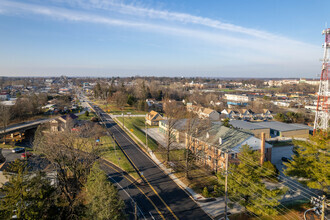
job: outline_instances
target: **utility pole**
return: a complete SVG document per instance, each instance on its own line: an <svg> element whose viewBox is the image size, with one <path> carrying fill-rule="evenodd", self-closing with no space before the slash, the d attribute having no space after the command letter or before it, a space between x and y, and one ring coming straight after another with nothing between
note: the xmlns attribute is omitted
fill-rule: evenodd
<svg viewBox="0 0 330 220"><path fill-rule="evenodd" d="M124 113L122 111L123 124L123 130L124 128Z"/></svg>
<svg viewBox="0 0 330 220"><path fill-rule="evenodd" d="M134 204L134 212L135 220L138 220L137 211L137 205L135 201Z"/></svg>
<svg viewBox="0 0 330 220"><path fill-rule="evenodd" d="M322 211L321 220L325 220L325 202L326 198L325 195L323 195L322 200Z"/></svg>
<svg viewBox="0 0 330 220"><path fill-rule="evenodd" d="M147 122L145 123L146 129L146 147L148 151L148 126Z"/></svg>
<svg viewBox="0 0 330 220"><path fill-rule="evenodd" d="M227 216L228 202L227 203L228 197L228 185L227 187L228 183L228 150L225 154L225 220L227 220Z"/></svg>

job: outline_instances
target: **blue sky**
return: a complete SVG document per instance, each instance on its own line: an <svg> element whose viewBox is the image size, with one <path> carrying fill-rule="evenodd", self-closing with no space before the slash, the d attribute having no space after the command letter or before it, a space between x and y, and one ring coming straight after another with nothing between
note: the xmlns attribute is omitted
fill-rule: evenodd
<svg viewBox="0 0 330 220"><path fill-rule="evenodd" d="M322 43L324 39L321 32L326 22L330 22L330 1L326 0L298 0L283 1L275 0L179 0L136 0L130 1L114 0L0 0L0 76L51 76L55 75L82 76L126 76L139 75L174 76L240 77L315 77L320 72L321 64L319 60L322 56Z"/></svg>

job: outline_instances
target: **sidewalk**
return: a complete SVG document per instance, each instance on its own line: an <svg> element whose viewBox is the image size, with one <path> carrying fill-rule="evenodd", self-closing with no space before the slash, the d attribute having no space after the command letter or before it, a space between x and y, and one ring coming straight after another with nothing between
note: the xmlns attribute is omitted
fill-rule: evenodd
<svg viewBox="0 0 330 220"><path fill-rule="evenodd" d="M195 192L185 184L173 174L171 169L166 168L166 166L161 162L158 159L152 151L139 139L128 129L124 126L124 130L139 143L139 145L143 146L151 158L163 171L166 174L180 187L187 192L188 195L204 210L207 214L213 218L215 218L220 215L224 213L224 206L225 208L224 198L218 198L214 201L206 202L207 199L205 198L201 195ZM231 210L229 207L228 211L233 214L233 213L237 213L241 212L241 207L237 206L239 205L234 205L234 206ZM118 125L123 128L121 123L115 118L114 119ZM111 113L110 116L112 117Z"/></svg>

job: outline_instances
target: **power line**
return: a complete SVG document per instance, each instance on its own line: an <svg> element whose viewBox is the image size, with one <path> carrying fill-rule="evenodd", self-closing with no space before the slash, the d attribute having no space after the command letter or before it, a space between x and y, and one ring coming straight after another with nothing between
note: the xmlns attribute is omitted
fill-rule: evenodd
<svg viewBox="0 0 330 220"><path fill-rule="evenodd" d="M293 180L290 179L290 178L283 176L279 177L282 178L286 180L287 182L285 183L289 184L289 185L294 187L293 185L299 186L300 187L296 187L294 188L302 190L307 191L311 194L316 195L314 196L318 196L318 195L307 188L306 188L298 183L297 183ZM268 168L261 166L261 168L267 170L272 173L274 174L270 175L276 178L277 178L276 172L273 171ZM240 157L241 158L242 158L246 160L246 161L250 161L251 164L256 163L258 163L247 158L242 156L241 154ZM240 152L232 150L233 152L240 153ZM306 192L305 191L306 195L311 196Z"/></svg>
<svg viewBox="0 0 330 220"><path fill-rule="evenodd" d="M283 215L287 213L278 207L277 209L279 210L279 214L280 213ZM243 184L238 181L236 180L238 179L233 178L238 184L242 186L247 187L247 186ZM250 189L257 194L261 196L262 196L261 194L256 191L256 190L250 187L249 189ZM290 214L291 211L289 209L280 203L279 205L280 205L287 209L287 211L288 209ZM260 197L263 201L267 201L267 200L261 197ZM253 185L257 188L259 187L257 186L256 185L252 183L252 185ZM258 189L262 191L265 192L263 189L260 188ZM270 199L272 199L276 201L277 201L276 199L272 198ZM260 208L262 207L260 206L256 205ZM270 215L266 213L267 215L271 217ZM284 216L284 218L288 219L288 218ZM233 175L232 175L233 177L235 176ZM295 219L297 218L292 218Z"/></svg>

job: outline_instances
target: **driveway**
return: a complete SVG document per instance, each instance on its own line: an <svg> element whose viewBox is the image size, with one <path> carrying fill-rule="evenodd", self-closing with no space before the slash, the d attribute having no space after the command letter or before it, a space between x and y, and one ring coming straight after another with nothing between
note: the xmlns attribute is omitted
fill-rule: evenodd
<svg viewBox="0 0 330 220"><path fill-rule="evenodd" d="M289 145L291 146L285 146L273 147L272 150L271 162L274 164L281 173L282 175L283 169L285 167L282 162L282 157L291 158L293 154L292 148L293 150L293 145Z"/></svg>
<svg viewBox="0 0 330 220"><path fill-rule="evenodd" d="M292 150L293 149L293 145L289 145L291 146L283 146L273 147L272 152L272 156L271 161L277 168L280 171L281 183L289 188L288 192L287 192L281 200L281 202L285 202L293 200L300 199L308 200L317 193L317 190L314 190L306 187L301 184L293 178L284 175L283 172L285 168L285 165L283 165L282 157L291 158L292 158L293 154L294 154ZM277 187L280 185L276 184L268 183L267 185L270 186Z"/></svg>

